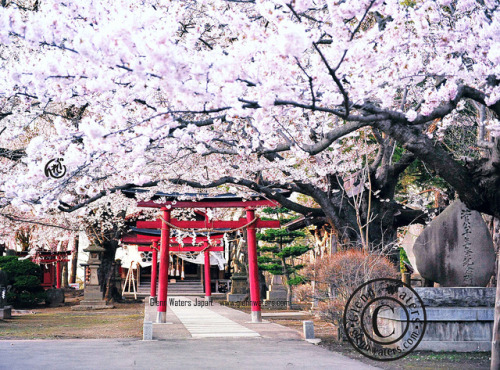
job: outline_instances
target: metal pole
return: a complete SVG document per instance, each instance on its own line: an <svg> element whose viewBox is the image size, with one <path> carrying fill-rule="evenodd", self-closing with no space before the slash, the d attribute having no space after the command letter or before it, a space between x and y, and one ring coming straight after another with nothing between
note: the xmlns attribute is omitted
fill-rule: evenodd
<svg viewBox="0 0 500 370"><path fill-rule="evenodd" d="M247 227L248 258L249 268L250 298L251 302L251 318L254 323L262 322L261 315L260 290L258 273L257 256L257 245L255 223L253 223ZM255 209L247 209L246 214L248 224L255 219Z"/></svg>
<svg viewBox="0 0 500 370"><path fill-rule="evenodd" d="M169 249L170 227L163 222L161 232L160 261L160 268L158 300L157 317L157 323L165 323L166 321L167 302L168 280L169 258ZM170 211L165 208L162 208L163 214L163 219L168 222L170 222Z"/></svg>

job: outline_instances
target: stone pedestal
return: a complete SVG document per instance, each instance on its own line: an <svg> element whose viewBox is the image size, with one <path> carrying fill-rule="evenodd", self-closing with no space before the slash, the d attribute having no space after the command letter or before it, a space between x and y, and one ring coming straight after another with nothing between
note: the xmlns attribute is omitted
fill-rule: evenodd
<svg viewBox="0 0 500 370"><path fill-rule="evenodd" d="M245 300L248 296L248 281L246 276L236 275L231 277L231 292L227 294L227 302L240 302Z"/></svg>
<svg viewBox="0 0 500 370"><path fill-rule="evenodd" d="M54 307L63 306L65 301L64 289L49 289L47 290L46 291L47 295L46 302L50 307Z"/></svg>
<svg viewBox="0 0 500 370"><path fill-rule="evenodd" d="M276 275L272 277L271 285L270 283L267 293L266 291L266 298L264 301L264 305L271 302L278 302L276 301L282 302L287 300L287 288L283 284L282 280L282 276Z"/></svg>
<svg viewBox="0 0 500 370"><path fill-rule="evenodd" d="M1 308L0 309L0 319L9 319L12 317L11 312L11 306L6 306Z"/></svg>
<svg viewBox="0 0 500 370"><path fill-rule="evenodd" d="M495 288L480 288L469 287L465 288L414 288L424 302L427 316L427 325L425 335L416 350L425 350L438 352L445 351L470 352L477 351L491 351L491 345L494 315ZM406 315L400 307L393 312L389 310L381 311L378 317L381 322L389 327L389 331L393 329L398 336L406 326ZM409 338L407 334L400 342L394 343L394 347L400 345ZM407 333L413 332L411 326Z"/></svg>

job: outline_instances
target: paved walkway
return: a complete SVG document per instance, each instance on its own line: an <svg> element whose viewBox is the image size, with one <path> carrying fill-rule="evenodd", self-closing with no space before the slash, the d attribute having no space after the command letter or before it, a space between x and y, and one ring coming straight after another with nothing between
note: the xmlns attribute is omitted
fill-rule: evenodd
<svg viewBox="0 0 500 370"><path fill-rule="evenodd" d="M301 334L293 329L266 321L262 323L251 323L250 314L214 303L208 306L200 306L197 299L192 297L177 297L167 299L167 324L156 324L157 306L150 306L147 300L145 307L145 321L153 321L153 339L158 340L199 338L208 337L260 337L279 340L288 339L302 340Z"/></svg>
<svg viewBox="0 0 500 370"><path fill-rule="evenodd" d="M191 299L184 297L177 297L171 302L169 301L170 308L177 317L189 332L193 338L220 337L260 337L258 333L240 324L209 309L208 306L204 306L205 302ZM199 301L202 305L198 305Z"/></svg>
<svg viewBox="0 0 500 370"><path fill-rule="evenodd" d="M20 341L0 340L0 370L35 369L71 370L90 369L122 370L135 369L216 369L220 370L231 369L328 369L353 370L376 369L360 362L303 341L291 340L277 340L261 338L208 338L204 339L192 339L157 341L123 340L24 340Z"/></svg>
<svg viewBox="0 0 500 370"><path fill-rule="evenodd" d="M64 340L0 340L0 370L31 369L133 369L246 369L332 369L353 370L376 369L361 362L304 341L296 330L272 323L251 324L249 314L214 303L213 306L194 306L195 299L180 297L174 302L185 302L183 306L179 303L167 307L167 319L170 324L153 324L154 340L148 341L122 339ZM145 310L145 321L155 321L157 308L146 303Z"/></svg>

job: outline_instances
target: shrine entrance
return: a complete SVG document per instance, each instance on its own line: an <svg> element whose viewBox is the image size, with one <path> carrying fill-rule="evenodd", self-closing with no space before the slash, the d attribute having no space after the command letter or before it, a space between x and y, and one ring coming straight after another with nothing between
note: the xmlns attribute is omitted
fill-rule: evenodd
<svg viewBox="0 0 500 370"><path fill-rule="evenodd" d="M199 265L189 262L185 261L184 264L184 280L189 281L200 281L201 283L202 274L202 270Z"/></svg>
<svg viewBox="0 0 500 370"><path fill-rule="evenodd" d="M210 266L219 263L219 254L215 252L224 252L223 237L230 232L246 232L248 256L248 278L250 290L251 317L253 322L261 322L261 300L258 274L256 228L280 228L278 220L264 221L255 216L255 208L260 207L274 207L279 206L276 202L258 197L246 200L231 194L200 198L200 194L190 194L198 200L179 200L180 197L185 198L188 194L172 194L158 193L149 201L138 201L138 207L159 208L162 214L156 221L137 221L136 226L133 230L137 235L127 237L127 242L142 241L143 246L138 250L151 251L153 255L153 261L151 276L151 291L150 297L156 299L157 305L157 312L156 323L166 323L167 298L169 283L169 273L172 269L172 260L171 253L184 254L197 252L197 260L203 260L203 266ZM206 213L205 219L191 221L179 220L172 217L172 209L189 209L206 210L218 208L244 208L246 217L235 221L210 219ZM203 277L206 300L210 300L212 291L212 272L210 268L203 268ZM128 196L133 196L141 190L124 190ZM179 235L183 233L190 236L171 236L172 229L178 231ZM159 261L159 272L155 267ZM157 288L157 278L159 283Z"/></svg>

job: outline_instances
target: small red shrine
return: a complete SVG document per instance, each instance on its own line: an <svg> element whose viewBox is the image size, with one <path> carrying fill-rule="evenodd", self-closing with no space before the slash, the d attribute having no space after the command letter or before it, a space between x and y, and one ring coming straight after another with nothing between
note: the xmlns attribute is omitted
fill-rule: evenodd
<svg viewBox="0 0 500 370"><path fill-rule="evenodd" d="M16 252L17 257L28 257L33 262L41 266L42 272L42 281L41 286L45 289L49 289L55 286L58 290L61 288L62 278L62 268L61 263L68 262L72 251L60 251L56 252L48 251L41 251L29 252Z"/></svg>

